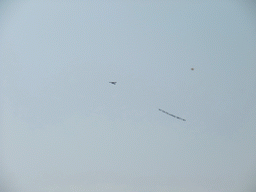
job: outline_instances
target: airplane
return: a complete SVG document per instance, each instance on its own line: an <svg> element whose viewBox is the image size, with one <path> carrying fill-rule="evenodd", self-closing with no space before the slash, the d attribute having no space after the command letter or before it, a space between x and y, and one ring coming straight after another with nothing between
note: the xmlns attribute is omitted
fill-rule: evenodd
<svg viewBox="0 0 256 192"><path fill-rule="evenodd" d="M158 110L169 115L173 117L181 120L186 121L186 120L182 118L169 113L161 109Z"/></svg>
<svg viewBox="0 0 256 192"><path fill-rule="evenodd" d="M114 85L116 85L117 82L108 82Z"/></svg>

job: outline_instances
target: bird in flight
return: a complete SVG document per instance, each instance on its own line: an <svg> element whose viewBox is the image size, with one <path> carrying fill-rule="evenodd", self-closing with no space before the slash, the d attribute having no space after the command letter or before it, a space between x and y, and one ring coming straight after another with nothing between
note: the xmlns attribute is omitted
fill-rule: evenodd
<svg viewBox="0 0 256 192"><path fill-rule="evenodd" d="M114 85L116 85L117 82L108 82Z"/></svg>
<svg viewBox="0 0 256 192"><path fill-rule="evenodd" d="M179 117L169 113L161 109L158 110L169 115L173 117L181 120L186 121L185 119Z"/></svg>

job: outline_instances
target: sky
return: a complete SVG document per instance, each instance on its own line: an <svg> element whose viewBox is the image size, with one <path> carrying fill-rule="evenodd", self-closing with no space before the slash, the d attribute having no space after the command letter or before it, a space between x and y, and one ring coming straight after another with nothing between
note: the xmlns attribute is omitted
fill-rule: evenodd
<svg viewBox="0 0 256 192"><path fill-rule="evenodd" d="M256 4L252 1L217 0L175 1L68 1L1 1L0 6L0 41L1 85L0 164L0 191L7 192L189 192L235 192L256 190L256 153L255 149L256 125ZM160 109L184 119L183 121L163 113ZM114 80L116 85L110 84Z"/></svg>

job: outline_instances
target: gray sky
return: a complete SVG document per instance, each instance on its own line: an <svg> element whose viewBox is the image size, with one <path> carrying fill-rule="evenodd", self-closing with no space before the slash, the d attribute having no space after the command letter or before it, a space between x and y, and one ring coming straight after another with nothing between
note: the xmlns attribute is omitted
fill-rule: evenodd
<svg viewBox="0 0 256 192"><path fill-rule="evenodd" d="M97 192L154 192L216 192L253 191L256 187L256 153L255 148L256 126L256 80L256 10L252 1L187 1L30 1L2 2L0 12L1 112L1 149L0 190L6 192ZM159 108L187 120L182 121L162 113ZM115 86L108 81L118 81Z"/></svg>

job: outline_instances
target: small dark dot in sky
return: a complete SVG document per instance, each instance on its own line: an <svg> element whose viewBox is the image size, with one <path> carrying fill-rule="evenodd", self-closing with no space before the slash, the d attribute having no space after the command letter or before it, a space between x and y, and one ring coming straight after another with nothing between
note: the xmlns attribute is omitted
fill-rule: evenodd
<svg viewBox="0 0 256 192"><path fill-rule="evenodd" d="M194 68L191 68L191 70L194 70Z"/></svg>

